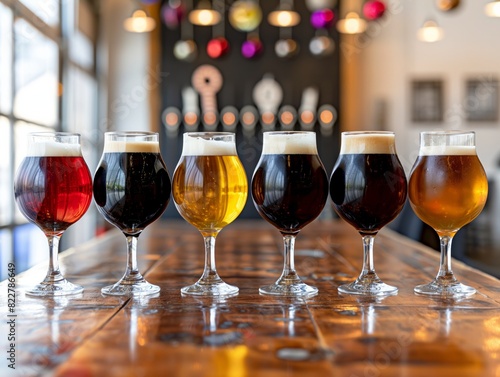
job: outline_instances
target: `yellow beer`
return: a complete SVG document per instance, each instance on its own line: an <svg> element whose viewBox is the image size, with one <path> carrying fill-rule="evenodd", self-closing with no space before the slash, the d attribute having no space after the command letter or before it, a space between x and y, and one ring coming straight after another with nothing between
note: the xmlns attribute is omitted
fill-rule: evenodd
<svg viewBox="0 0 500 377"><path fill-rule="evenodd" d="M245 171L237 155L201 155L193 156L181 156L173 178L173 195L176 207L183 218L202 232L211 233L219 230L236 219L243 209L247 200L248 186Z"/></svg>
<svg viewBox="0 0 500 377"><path fill-rule="evenodd" d="M478 216L484 207L488 192L488 184L486 174L473 147L448 147L446 151L439 154L426 153L419 156L415 162L409 182L409 199L414 211L420 219L436 230L439 235L454 235L460 228L469 223Z"/></svg>

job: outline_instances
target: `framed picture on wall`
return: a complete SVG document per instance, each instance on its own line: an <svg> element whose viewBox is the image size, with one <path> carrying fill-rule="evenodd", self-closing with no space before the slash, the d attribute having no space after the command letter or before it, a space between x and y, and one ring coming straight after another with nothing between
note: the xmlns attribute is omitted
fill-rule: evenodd
<svg viewBox="0 0 500 377"><path fill-rule="evenodd" d="M427 79L425 80L413 80L411 84L411 117L413 122L443 122L443 81L439 79Z"/></svg>
<svg viewBox="0 0 500 377"><path fill-rule="evenodd" d="M498 89L498 81L496 78L488 77L483 78L467 79L466 82L465 104L466 120L470 122L493 122L498 120L498 104L499 100Z"/></svg>

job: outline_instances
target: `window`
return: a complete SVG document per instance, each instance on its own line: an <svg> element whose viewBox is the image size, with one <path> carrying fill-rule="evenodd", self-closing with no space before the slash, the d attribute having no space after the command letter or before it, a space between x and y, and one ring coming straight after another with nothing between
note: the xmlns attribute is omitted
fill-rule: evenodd
<svg viewBox="0 0 500 377"><path fill-rule="evenodd" d="M97 85L95 65L96 23L96 14L92 0L0 0L0 204L0 280L6 279L8 262L14 261L18 273L41 261L48 259L48 247L43 234L35 225L28 223L15 204L13 192L13 183L16 169L26 153L26 141L28 132L49 130L77 132L82 135L83 154L89 165L96 160L93 142L97 128ZM70 232L62 238L62 250L95 234L95 218L87 217L82 227L85 231Z"/></svg>

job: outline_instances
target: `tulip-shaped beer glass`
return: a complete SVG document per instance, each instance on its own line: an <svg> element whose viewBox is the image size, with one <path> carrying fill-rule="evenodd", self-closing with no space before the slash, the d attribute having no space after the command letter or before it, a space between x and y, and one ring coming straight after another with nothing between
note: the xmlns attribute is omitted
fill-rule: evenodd
<svg viewBox="0 0 500 377"><path fill-rule="evenodd" d="M68 282L61 274L58 263L59 241L64 231L83 216L91 203L92 195L92 179L88 168L81 154L80 135L76 134L56 132L29 134L28 154L21 163L16 176L14 189L16 201L20 210L27 219L38 226L47 236L49 243L49 268L45 279L35 287L27 290L27 294L38 296L49 296L79 293L83 291L82 287Z"/></svg>
<svg viewBox="0 0 500 377"><path fill-rule="evenodd" d="M420 137L420 144L419 155L412 169L409 184L409 197L411 206L418 217L436 231L440 239L441 258L439 270L435 279L428 284L416 286L414 291L418 294L456 298L465 297L475 293L475 289L458 282L451 268L451 250L452 240L457 231L477 217L484 207L488 192L488 184L486 175L482 165L476 153L474 132L448 131L440 132L421 132Z"/></svg>
<svg viewBox="0 0 500 377"><path fill-rule="evenodd" d="M204 239L205 247L205 264L202 276L195 284L181 288L181 293L188 295L211 296L224 296L237 294L240 289L224 282L217 273L215 262L215 243L216 237L221 230L236 219L244 208L248 193L248 184L244 168L238 157L235 142L235 134L226 132L194 132L184 134L182 154L174 173L173 180L173 197L177 209L184 219L199 230Z"/></svg>
<svg viewBox="0 0 500 377"><path fill-rule="evenodd" d="M127 241L127 263L125 272L122 278L116 283L101 289L102 294L115 295L147 295L159 292L160 288L146 281L140 272L137 263L137 246L138 238L144 228L160 217L168 205L171 189L171 184L167 169L160 153L158 134L149 132L106 132L103 153L94 178L94 198L98 209L105 219L123 232Z"/></svg>
<svg viewBox="0 0 500 377"><path fill-rule="evenodd" d="M358 132L342 132L341 150L331 177L330 190L334 208L338 215L354 227L362 237L364 252L362 272L356 280L349 284L338 286L339 293L376 296L397 294L398 288L382 282L375 272L373 256L373 245L375 237L380 229L395 218L401 211L406 200L407 192L407 183L404 170L396 153L394 132L379 132L362 131Z"/></svg>
<svg viewBox="0 0 500 377"><path fill-rule="evenodd" d="M254 172L252 182L252 194L255 207L261 216L281 232L284 242L284 264L283 271L280 277L274 284L260 288L259 292L263 294L286 296L311 296L317 294L318 289L303 282L296 272L294 264L294 249L295 239L300 230L316 218L324 208L328 195L328 177L317 151L315 132L287 131L264 132L262 154Z"/></svg>

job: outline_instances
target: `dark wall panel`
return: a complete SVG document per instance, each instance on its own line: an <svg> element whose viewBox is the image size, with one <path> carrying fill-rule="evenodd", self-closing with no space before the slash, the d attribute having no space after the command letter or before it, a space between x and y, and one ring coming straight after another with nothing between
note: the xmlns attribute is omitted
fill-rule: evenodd
<svg viewBox="0 0 500 377"><path fill-rule="evenodd" d="M332 29L328 32L338 46L332 55L324 57L313 56L309 50L309 42L316 32L309 23L310 12L302 1L295 1L295 8L301 15L301 23L293 29L292 35L300 47L299 53L290 59L279 58L274 51L274 45L280 36L279 29L268 24L267 15L278 6L278 1L260 1L264 16L259 29L260 38L264 46L264 52L254 60L245 59L240 52L240 46L246 38L246 33L235 30L226 19L225 24L225 35L230 44L230 52L221 59L211 59L206 52L206 45L213 35L212 27L194 26L193 30L198 49L198 56L194 62L178 61L173 54L173 46L181 37L180 29L172 30L162 24L162 71L168 74L161 84L162 110L171 105L182 110L182 99L181 92L184 87L191 86L191 75L196 68L203 64L211 64L220 70L224 79L223 87L217 95L218 110L229 105L235 106L239 110L246 105L253 105L252 92L255 85L266 74L272 74L283 89L283 100L281 105L291 105L298 110L301 103L302 93L306 87L315 86L319 92L318 107L324 104L330 104L339 110L339 62L338 33ZM244 137L238 124L237 139L238 153L246 169L249 182L259 157L262 143L262 131L258 124L254 137ZM319 125L315 126L318 137L318 146L321 157L329 175L338 154L339 140L338 121L331 136L323 136L319 131ZM183 127L182 124L177 138L168 137L162 128L163 155L172 176L181 152ZM258 217L250 196L242 217ZM166 212L166 216L178 216L172 202ZM232 3L228 1L226 12L229 7ZM299 129L298 123L294 129ZM203 130L200 123L199 130Z"/></svg>

